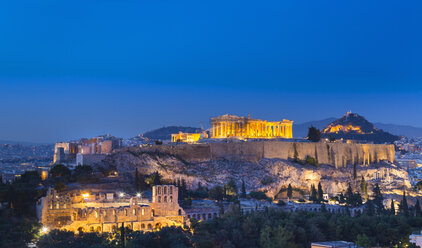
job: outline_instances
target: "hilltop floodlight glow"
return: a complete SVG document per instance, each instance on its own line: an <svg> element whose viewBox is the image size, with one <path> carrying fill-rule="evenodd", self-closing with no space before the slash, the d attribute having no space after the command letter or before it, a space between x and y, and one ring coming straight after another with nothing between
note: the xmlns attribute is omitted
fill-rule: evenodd
<svg viewBox="0 0 422 248"><path fill-rule="evenodd" d="M122 197L124 196L124 193L120 193L119 196Z"/></svg>
<svg viewBox="0 0 422 248"><path fill-rule="evenodd" d="M138 198L142 196L140 195L142 194L138 193L136 195Z"/></svg>
<svg viewBox="0 0 422 248"><path fill-rule="evenodd" d="M46 227L42 227L41 233L42 232L43 233L47 233L48 232L48 228Z"/></svg>

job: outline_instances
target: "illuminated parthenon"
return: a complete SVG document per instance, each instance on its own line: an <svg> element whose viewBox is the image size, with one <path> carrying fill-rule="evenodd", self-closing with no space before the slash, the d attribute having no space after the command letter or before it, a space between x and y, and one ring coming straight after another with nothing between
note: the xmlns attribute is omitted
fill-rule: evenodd
<svg viewBox="0 0 422 248"><path fill-rule="evenodd" d="M250 118L250 116L246 117L242 117L234 115L230 115L226 114L218 117L214 117L210 119L212 130L212 138L228 138L232 137L243 138L247 139L250 138L262 138L266 139L277 138L292 138L292 125L293 121L288 120L284 119L282 121L270 122L265 120L255 119Z"/></svg>

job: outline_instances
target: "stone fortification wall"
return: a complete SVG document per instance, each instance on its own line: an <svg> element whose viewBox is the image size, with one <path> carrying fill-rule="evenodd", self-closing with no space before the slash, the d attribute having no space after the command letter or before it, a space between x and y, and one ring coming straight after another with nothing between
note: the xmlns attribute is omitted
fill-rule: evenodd
<svg viewBox="0 0 422 248"><path fill-rule="evenodd" d="M324 164L331 165L337 168L344 167L349 164L370 164L385 161L394 162L394 145L364 144L328 143L307 143L295 142L273 141L250 141L248 142L218 143L200 144L188 144L164 145L141 148L141 151L152 152L166 153L177 156L189 162L202 162L222 158L232 160L244 160L252 162L257 162L264 158L273 159L295 159L304 160L309 156L315 158L319 164Z"/></svg>

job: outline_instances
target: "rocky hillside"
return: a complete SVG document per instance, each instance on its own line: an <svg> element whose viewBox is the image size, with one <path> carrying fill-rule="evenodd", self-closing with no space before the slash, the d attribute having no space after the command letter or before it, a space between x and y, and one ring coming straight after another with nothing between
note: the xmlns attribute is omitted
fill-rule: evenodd
<svg viewBox="0 0 422 248"><path fill-rule="evenodd" d="M124 151L116 152L106 158L104 166L111 166L117 169L121 175L133 174L136 168L142 173L147 174L157 171L166 179L185 179L189 186L194 187L200 182L209 187L227 182L229 178L234 178L240 184L244 179L248 191L257 190L267 190L269 196L275 195L289 184L293 187L307 192L311 184L317 184L321 182L325 192L333 194L346 191L349 181L356 190L359 186L359 179L363 175L370 186L378 182L384 192L401 194L400 190L410 188L407 171L387 163L369 166L357 166L357 181L353 177L353 166L337 169L327 165L321 165L317 167L312 165L303 165L280 159L263 159L259 162L255 163L245 161L220 159L205 162L189 163L179 157L163 153L134 151Z"/></svg>

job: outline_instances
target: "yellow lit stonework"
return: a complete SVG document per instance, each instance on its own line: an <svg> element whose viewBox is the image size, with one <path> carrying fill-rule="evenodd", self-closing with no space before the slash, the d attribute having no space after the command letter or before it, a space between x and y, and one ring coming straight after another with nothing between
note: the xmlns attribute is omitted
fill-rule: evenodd
<svg viewBox="0 0 422 248"><path fill-rule="evenodd" d="M189 226L191 217L200 220L206 220L218 217L219 207L210 207L202 209L188 209L187 212L178 204L178 187L171 185L157 185L152 187L152 200L142 198L142 195L134 197L118 192L91 189L88 194L88 190L74 190L58 192L51 188L48 190L47 195L40 200L37 205L37 212L43 226L49 230L58 229L76 232L111 232L122 225L134 231L154 231L166 226Z"/></svg>
<svg viewBox="0 0 422 248"><path fill-rule="evenodd" d="M171 142L185 142L190 143L197 142L199 139L204 138L208 138L208 134L206 132L200 133L186 133L180 132L177 134L172 134L171 138Z"/></svg>
<svg viewBox="0 0 422 248"><path fill-rule="evenodd" d="M242 117L234 115L230 115L226 114L218 117L211 118L212 138L229 138L233 137L242 139L261 138L265 139L280 138L284 138L288 139L293 137L292 132L292 125L293 121L288 120L284 119L281 121L270 122L265 120L255 119L250 118L250 116L246 117Z"/></svg>
<svg viewBox="0 0 422 248"><path fill-rule="evenodd" d="M342 126L344 125L337 125L335 126L330 126L323 130L324 133L337 133L341 131L342 132L349 132L364 133L360 130L362 129L358 126L348 125Z"/></svg>

